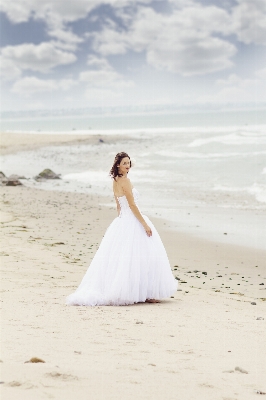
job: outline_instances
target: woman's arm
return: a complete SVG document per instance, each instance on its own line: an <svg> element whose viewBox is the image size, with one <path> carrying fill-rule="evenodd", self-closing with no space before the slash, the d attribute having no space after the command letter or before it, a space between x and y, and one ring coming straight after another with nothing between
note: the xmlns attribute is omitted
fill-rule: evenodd
<svg viewBox="0 0 266 400"><path fill-rule="evenodd" d="M123 180L122 186L123 190L128 202L130 208L135 216L143 226L148 236L151 236L152 234L151 228L149 227L144 219L141 214L138 208L135 203L132 191L132 189L130 181L127 177L125 180Z"/></svg>
<svg viewBox="0 0 266 400"><path fill-rule="evenodd" d="M121 208L118 200L116 196L114 196L116 201L118 216L119 216Z"/></svg>

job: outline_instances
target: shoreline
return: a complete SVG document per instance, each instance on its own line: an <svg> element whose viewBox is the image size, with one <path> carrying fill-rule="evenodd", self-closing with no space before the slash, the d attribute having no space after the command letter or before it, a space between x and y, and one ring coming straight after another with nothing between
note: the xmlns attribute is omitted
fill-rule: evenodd
<svg viewBox="0 0 266 400"><path fill-rule="evenodd" d="M90 195L94 193L103 194L107 197L110 190L108 179L103 177L108 168L115 150L123 148L133 149L137 138L125 135L103 135L99 136L83 135L73 135L19 134L1 135L1 150L3 158L3 173L9 174L18 173L16 165L21 164L21 171L28 179L24 182L26 186L38 187L42 190L63 190L67 192L86 192ZM150 202L155 193L160 194L156 185L151 180L145 188L140 171L137 167L131 171L131 178L137 183L141 194L140 205L143 212L147 212L154 217L165 218L167 226L171 229L215 242L232 244L239 246L261 249L266 251L264 236L264 226L265 204L252 202L251 194L243 193L237 194L230 200L231 194L220 192L196 192L176 183L176 194L167 183L165 188L170 194L169 199L164 193L162 202ZM63 179L59 181L35 182L32 176L38 174L42 169L48 167L62 174ZM149 143L146 139L140 139L141 147L146 148ZM145 160L140 158L141 169L145 164ZM81 151L81 160L75 161L79 156ZM67 155L62 159L63 152ZM106 151L107 157L103 157ZM58 162L61 158L63 163Z"/></svg>
<svg viewBox="0 0 266 400"><path fill-rule="evenodd" d="M0 135L0 155L14 154L18 152L32 150L48 146L59 146L65 144L71 145L72 144L97 144L101 138L107 142L114 141L122 137L119 135L105 135L103 130L102 134L89 135L91 134L66 134L68 135L60 134L25 133L1 132Z"/></svg>

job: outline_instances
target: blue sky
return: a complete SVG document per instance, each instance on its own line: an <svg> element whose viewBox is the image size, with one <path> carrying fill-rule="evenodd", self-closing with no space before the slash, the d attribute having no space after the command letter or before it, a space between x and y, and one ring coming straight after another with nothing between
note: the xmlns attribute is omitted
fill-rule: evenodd
<svg viewBox="0 0 266 400"><path fill-rule="evenodd" d="M216 104L221 105L254 103L260 105L266 101L266 0L228 0L222 1L200 0L144 0L140 1L132 0L35 0L1 0L1 62L2 110L16 110L73 108L101 106L168 105L186 106Z"/></svg>

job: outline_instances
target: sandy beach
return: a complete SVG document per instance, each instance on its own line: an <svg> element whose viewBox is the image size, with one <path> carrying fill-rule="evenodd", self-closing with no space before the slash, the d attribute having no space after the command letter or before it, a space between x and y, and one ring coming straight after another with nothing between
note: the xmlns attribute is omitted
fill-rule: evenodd
<svg viewBox="0 0 266 400"><path fill-rule="evenodd" d="M65 299L79 284L110 222L117 216L112 193L104 197L94 194L47 191L23 186L1 188L1 272L2 316L1 393L2 399L85 399L111 399L250 400L266 393L266 352L265 339L266 317L266 251L230 244L207 241L203 238L172 230L167 221L151 217L165 245L173 272L179 282L179 289L173 297L158 304L141 304L125 307L70 307L65 305ZM99 137L51 135L17 134L17 140L5 133L1 138L1 153L7 154L52 144L69 144L79 141L98 141ZM44 363L27 362L33 357L39 357Z"/></svg>

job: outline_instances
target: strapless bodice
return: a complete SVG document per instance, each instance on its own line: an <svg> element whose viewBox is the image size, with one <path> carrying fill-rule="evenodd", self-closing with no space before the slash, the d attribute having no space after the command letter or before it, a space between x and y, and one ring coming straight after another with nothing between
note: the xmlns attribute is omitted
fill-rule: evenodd
<svg viewBox="0 0 266 400"><path fill-rule="evenodd" d="M128 215L134 215L131 210L128 203L126 196L124 195L125 196L121 196L117 197L119 203L121 208L119 217L120 217ZM135 203L138 207L139 194L138 190L135 188L133 188L132 191Z"/></svg>

